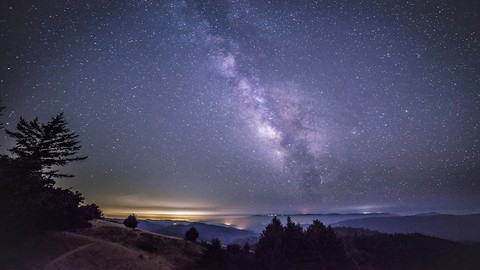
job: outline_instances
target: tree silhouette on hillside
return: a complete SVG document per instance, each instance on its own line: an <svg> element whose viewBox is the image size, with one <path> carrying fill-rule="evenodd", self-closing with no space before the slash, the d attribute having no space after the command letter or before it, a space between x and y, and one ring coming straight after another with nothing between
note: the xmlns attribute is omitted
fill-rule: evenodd
<svg viewBox="0 0 480 270"><path fill-rule="evenodd" d="M256 257L258 264L266 269L279 269L283 263L279 261L282 256L284 229L282 225L280 220L275 216L272 220L261 233L259 241L257 245L256 253Z"/></svg>
<svg viewBox="0 0 480 270"><path fill-rule="evenodd" d="M186 240L190 241L195 242L199 236L199 234L196 228L192 226L191 228L186 231L185 236L185 240Z"/></svg>
<svg viewBox="0 0 480 270"><path fill-rule="evenodd" d="M1 105L0 103L0 117L3 116L3 111L6 107ZM0 129L3 129L4 127L3 122L0 122Z"/></svg>
<svg viewBox="0 0 480 270"><path fill-rule="evenodd" d="M305 253L305 235L302 228L299 224L295 224L290 217L287 217L287 222L284 228L283 245L283 252L282 256L285 257L291 258L289 264L293 267L298 264L304 261Z"/></svg>
<svg viewBox="0 0 480 270"><path fill-rule="evenodd" d="M206 250L202 259L200 263L200 269L228 269L228 263L226 255L222 249L221 241L217 238L213 238L209 243L203 243Z"/></svg>
<svg viewBox="0 0 480 270"><path fill-rule="evenodd" d="M0 102L0 117L3 116L3 111L6 107L1 105L1 99ZM0 130L4 128L4 125L2 121L0 119ZM1 143L0 145L1 147Z"/></svg>
<svg viewBox="0 0 480 270"><path fill-rule="evenodd" d="M305 233L306 239L306 251L305 256L312 267L316 265L323 265L323 269L331 269L334 265L338 268L347 262L346 254L341 241L336 235L334 231L330 226L326 227L318 220L314 220L312 224L307 229Z"/></svg>
<svg viewBox="0 0 480 270"><path fill-rule="evenodd" d="M130 214L123 222L123 224L127 227L132 228L136 228L138 224L138 222L137 218L135 214Z"/></svg>
<svg viewBox="0 0 480 270"><path fill-rule="evenodd" d="M52 167L64 166L73 161L78 161L86 159L86 156L78 156L77 154L81 147L77 139L79 135L76 134L66 127L66 123L63 112L51 118L46 124L40 123L37 118L27 121L21 117L15 131L6 130L7 135L15 139L17 143L9 151L17 156L22 162L27 162L34 172L39 172L48 181L49 186L54 184L53 178L72 177L74 175L59 173L59 169L52 169Z"/></svg>
<svg viewBox="0 0 480 270"><path fill-rule="evenodd" d="M73 161L84 160L86 157L76 155L81 148L77 140L78 135L68 129L62 113L60 113L45 124L41 123L36 119L28 122L21 118L14 131L5 131L9 136L15 140L15 146L9 150L14 156L0 155L0 197L3 201L0 205L0 213L2 213L2 221L0 225L0 242L4 243L35 231L55 229L65 229L88 226L87 220L101 216L101 212L97 205L82 206L84 199L81 193L66 189L55 187L55 178L73 176L59 173L58 168L62 167Z"/></svg>
<svg viewBox="0 0 480 270"><path fill-rule="evenodd" d="M340 239L336 235L331 227L325 227L320 221L316 220L304 231L300 225L293 222L288 216L286 226L282 226L281 221L275 216L271 223L267 225L260 237L256 251L256 263L258 268L263 269L346 269L348 261Z"/></svg>

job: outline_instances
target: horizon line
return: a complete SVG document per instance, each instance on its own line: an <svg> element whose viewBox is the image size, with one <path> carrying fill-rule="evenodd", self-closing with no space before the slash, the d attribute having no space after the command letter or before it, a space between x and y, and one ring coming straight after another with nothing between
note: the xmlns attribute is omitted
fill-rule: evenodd
<svg viewBox="0 0 480 270"><path fill-rule="evenodd" d="M428 212L423 212L403 214L391 212L347 212L341 213L337 212L323 213L292 213L284 214L280 213L270 214L261 214L239 213L200 214L182 215L160 214L137 214L133 213L117 214L104 214L104 218L115 219L122 219L126 218L129 214L135 214L138 219L143 220L159 220L182 221L199 221L211 219L215 218L230 217L248 217L259 216L270 217L277 216L281 217L294 216L309 216L318 215L322 216L337 215L381 215L406 216L414 216L430 214L445 215L467 215L480 214L480 212L458 213L449 213L433 211Z"/></svg>

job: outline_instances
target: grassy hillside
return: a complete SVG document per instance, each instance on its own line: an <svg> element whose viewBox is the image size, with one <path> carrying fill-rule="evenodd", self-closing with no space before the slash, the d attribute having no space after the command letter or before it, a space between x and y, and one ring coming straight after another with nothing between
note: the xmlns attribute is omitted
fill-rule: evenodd
<svg viewBox="0 0 480 270"><path fill-rule="evenodd" d="M100 220L94 220L92 228L78 230L74 232L49 232L37 235L10 247L4 247L0 255L0 269L6 269L190 269L195 268L203 253L203 249L200 245L179 239L127 228L122 225Z"/></svg>

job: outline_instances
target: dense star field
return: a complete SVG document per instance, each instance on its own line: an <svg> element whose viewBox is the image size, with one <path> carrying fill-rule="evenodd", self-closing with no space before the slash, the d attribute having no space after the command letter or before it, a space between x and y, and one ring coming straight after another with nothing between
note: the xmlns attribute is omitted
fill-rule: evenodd
<svg viewBox="0 0 480 270"><path fill-rule="evenodd" d="M390 211L399 213L429 211L464 213L480 211L480 3L475 1L248 1L22 1L2 0L0 18L0 100L6 108L1 119L7 129L13 130L21 115L29 120L38 116L42 122L63 111L70 128L80 135L82 154L91 157L67 168L76 178L61 181L61 186L78 189L89 201L97 202L108 216L123 215L134 212L143 217L254 213L293 213ZM1 153L6 153L13 143L3 132Z"/></svg>

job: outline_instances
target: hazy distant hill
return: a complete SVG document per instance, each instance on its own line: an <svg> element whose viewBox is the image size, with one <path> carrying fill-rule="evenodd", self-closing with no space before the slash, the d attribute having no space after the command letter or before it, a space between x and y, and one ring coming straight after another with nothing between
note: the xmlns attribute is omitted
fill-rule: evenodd
<svg viewBox="0 0 480 270"><path fill-rule="evenodd" d="M161 220L139 220L138 227L140 229L153 232L157 232L160 228L169 227L167 226L182 225L180 224L187 225L191 223L186 221L181 221ZM122 222L121 220L120 223ZM182 237L184 236L179 236Z"/></svg>
<svg viewBox="0 0 480 270"><path fill-rule="evenodd" d="M332 224L337 227L347 227L364 228L377 231L389 233L419 233L456 241L471 241L480 242L480 214L466 215L447 215L431 213L426 215L404 216L382 217L373 217L344 221Z"/></svg>
<svg viewBox="0 0 480 270"><path fill-rule="evenodd" d="M235 219L230 219L234 225L237 222L248 228L243 230L223 224L221 219L209 219L205 221L196 222L165 220L139 220L138 228L147 231L175 237L184 237L185 232L193 225L199 232L199 240L205 241L209 241L216 237L224 244L228 244L232 243L242 245L246 243L253 244L257 243L260 234L267 224L271 223L272 215L252 215L250 216L238 217ZM390 217L395 215L387 213L371 213L367 214L355 213L340 214L334 213L328 214L310 214L290 215L293 221L298 223L305 229L311 224L313 220L317 219L326 225L342 221L349 220L359 219L367 217ZM278 215L280 220L285 224L287 215ZM124 219L108 219L111 221L121 224Z"/></svg>
<svg viewBox="0 0 480 270"><path fill-rule="evenodd" d="M207 224L199 222L195 222L191 223L187 222L158 221L140 220L138 228L149 231L165 235L177 237L184 237L186 231L192 226L196 228L199 233L199 240L205 241L209 241L217 237L223 244L236 243L242 244L246 239L256 239L257 235L255 232L247 230L242 230L235 228L223 226Z"/></svg>
<svg viewBox="0 0 480 270"><path fill-rule="evenodd" d="M352 231L348 232L344 231L346 234L341 237L347 252L355 263L357 267L349 269L368 270L372 270L376 269L381 270L426 270L424 269L447 270L474 270L479 269L480 261L480 245L465 244L419 234L387 234L364 231L358 231L359 233Z"/></svg>

